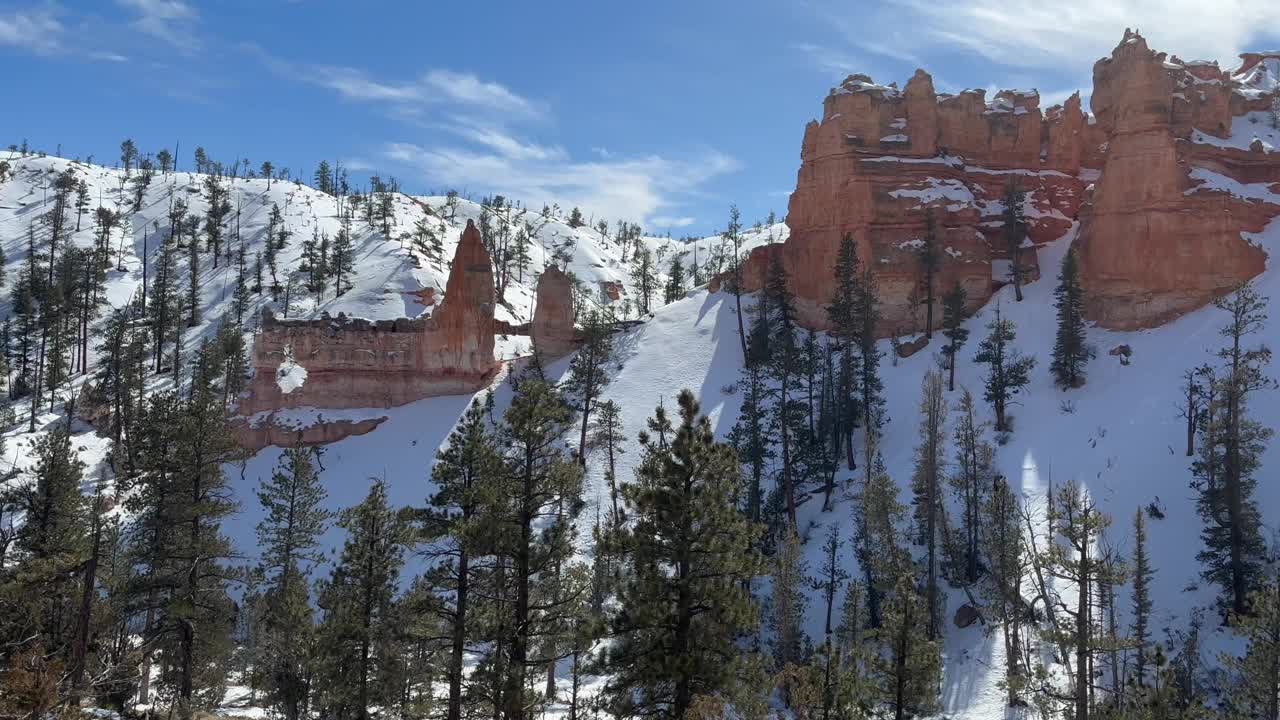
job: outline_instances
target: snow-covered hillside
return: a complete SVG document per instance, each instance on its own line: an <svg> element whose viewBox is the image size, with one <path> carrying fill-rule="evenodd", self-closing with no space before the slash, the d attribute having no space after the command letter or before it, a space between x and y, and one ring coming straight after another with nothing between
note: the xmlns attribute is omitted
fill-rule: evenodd
<svg viewBox="0 0 1280 720"><path fill-rule="evenodd" d="M1194 610L1211 605L1213 592L1199 580L1199 537L1188 460L1181 450L1185 428L1173 405L1181 373L1206 361L1221 343L1222 312L1206 307L1158 329L1137 332L1089 331L1099 356L1088 367L1088 384L1066 392L1053 387L1047 368L1053 341L1052 272L1025 287L1025 301L1015 303L1011 287L1000 291L968 325L974 338L980 338L996 304L1018 327L1017 347L1041 360L1013 412L1015 430L998 452L998 468L1035 508L1051 484L1077 479L1115 520L1107 540L1127 549L1133 512L1154 504L1164 515L1148 524L1155 571L1155 638L1184 629ZM733 388L742 365L733 297L697 288L618 338L618 361L604 396L620 404L630 447L621 458L620 479L627 480L640 457L634 437L659 402L671 403L679 389L692 388L721 437L733 426L742 398ZM323 459L329 506L335 509L360 501L374 476L388 480L393 504L419 504L430 494L429 475L432 459L472 397L450 395L387 410L325 412L326 417L388 417L376 431L327 446ZM296 314L342 313L371 318L413 316L426 311L410 293L424 287L444 288L447 262L414 256L409 242L398 238L421 220L437 226L447 260L467 219L477 218L482 208L463 199L449 221L440 216L446 198L397 197L393 238L357 223L355 276L352 289L339 298L305 299ZM297 266L303 236L338 233L336 199L305 186L261 180L228 181L232 206L240 208L240 233L252 253L262 244L272 204L280 206L294 238L279 262L283 269ZM948 718L1004 718L1002 641L976 625L961 631L948 624L943 699ZM922 375L937 363L938 339L924 351L890 365L888 340L882 343L889 420L881 448L888 468L906 499L917 438L917 409ZM126 303L142 285L142 255L156 223L165 228L170 196L186 197L193 213L204 213L199 176L179 173L155 178L138 212L128 214L128 232L118 239L122 269L110 272L108 297L113 304ZM522 214L535 226L532 266L541 267L561 247L572 244L569 269L587 284L631 281L619 245L591 228L570 228L562 218L543 219L533 209ZM46 208L44 189L70 163L59 158L11 158L17 176L0 185L0 234L10 275L25 257L27 229ZM253 492L275 464L281 451L269 447L230 472L241 508L227 529L245 558L254 558L254 527L261 517ZM190 336L208 332L230 303L235 278L233 266L202 267L199 283L204 322ZM827 526L852 527L851 502L845 496L827 513L814 501L800 508L801 528L812 567ZM128 201L119 170L75 165L96 202L123 209ZM531 316L534 279L527 277L509 287L499 318L521 323ZM1272 261L1256 284L1272 300L1268 338L1280 338L1280 271ZM1256 496L1269 536L1275 531L1280 484L1263 481ZM26 466L30 435L23 424L7 430L9 465ZM972 361L973 341L958 365L957 382L979 393L981 369ZM1040 266L1055 269L1076 235L1074 230L1041 251ZM86 461L100 461L106 443L81 426L78 444ZM1280 428L1280 398L1259 401L1253 411L1262 424ZM1273 255L1280 251L1279 219L1251 240ZM785 225L750 230L747 246L785 239ZM652 250L693 255L695 245L645 237ZM1215 630L1202 655L1208 663L1232 638ZM596 503L607 494L598 470L590 476L586 499ZM719 247L714 236L695 243L700 262ZM502 373L493 383L499 409L510 399ZM87 217L73 241L88 246L92 241L92 221ZM1280 450L1274 442L1263 460L1263 468L1280 468ZM1123 343L1133 350L1128 366L1107 352ZM568 358L547 368L553 378L567 372ZM333 548L341 543L340 530L330 529L324 540ZM820 637L819 613L810 613L809 633ZM952 594L949 611L963 600L959 591ZM855 570L852 554L845 554L846 569ZM57 417L47 413L37 424L46 425Z"/></svg>

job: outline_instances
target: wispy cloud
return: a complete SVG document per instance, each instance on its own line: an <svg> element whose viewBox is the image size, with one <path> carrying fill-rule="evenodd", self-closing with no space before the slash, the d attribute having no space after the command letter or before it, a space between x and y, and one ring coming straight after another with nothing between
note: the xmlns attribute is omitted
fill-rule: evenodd
<svg viewBox="0 0 1280 720"><path fill-rule="evenodd" d="M613 157L607 160L579 160L560 149L551 150L507 136L499 142L482 142L478 148L449 143L431 147L408 143L391 143L383 149L384 158L408 167L437 182L489 190L524 199L527 203L554 202L566 207L579 206L599 217L638 220L650 226L681 227L695 223L695 218L669 213L682 205L682 197L699 192L707 181L740 168L738 161L724 154L709 149L675 156L655 154L632 158ZM470 134L465 130L459 130L460 137Z"/></svg>
<svg viewBox="0 0 1280 720"><path fill-rule="evenodd" d="M969 52L1009 67L1046 69L1078 67L1110 52L1126 27L1140 29L1153 48L1175 52L1183 58L1217 60L1227 66L1234 64L1235 56L1255 40L1276 36L1276 25L1261 20L1275 15L1274 3L1269 0L1084 0L1068 3L1047 3L1042 0L957 0L948 3L931 0L894 0L874 10L821 0L812 6L824 21L836 27L910 27L910 37L895 40L878 35L875 41L882 49L937 48ZM847 33L850 44L859 45L855 38L866 33Z"/></svg>
<svg viewBox="0 0 1280 720"><path fill-rule="evenodd" d="M195 9L184 0L117 0L119 5L134 12L136 16L132 23L138 30L179 48L194 50L201 46L200 40L194 31L199 17Z"/></svg>
<svg viewBox="0 0 1280 720"><path fill-rule="evenodd" d="M46 6L39 9L0 11L0 46L7 46L38 54L45 55L56 53L62 50L63 35L65 28L59 19L53 6Z"/></svg>
<svg viewBox="0 0 1280 720"><path fill-rule="evenodd" d="M544 202L579 207L597 216L681 227L694 223L695 219L679 211L687 197L701 192L708 181L740 167L735 159L712 149L675 153L671 151L630 156L596 146L579 157L560 144L528 140L526 131L537 128L542 135L555 129L550 107L498 81L465 71L437 68L427 69L409 79L380 77L357 67L311 65L283 60L260 47L245 45L241 49L257 54L274 74L329 90L352 103L369 103L386 116L412 126L422 140L385 143L376 159L418 176L435 186L444 185L505 194L532 204ZM374 158L365 157L361 165L375 165Z"/></svg>
<svg viewBox="0 0 1280 720"><path fill-rule="evenodd" d="M303 65L274 58L259 50L268 66L279 74L301 79L311 84L331 90L350 101L385 102L403 106L402 112L434 107L459 107L513 114L525 118L536 118L544 115L544 107L497 82L482 79L474 74L443 69L430 69L411 80L392 80L377 78L358 68L326 65Z"/></svg>

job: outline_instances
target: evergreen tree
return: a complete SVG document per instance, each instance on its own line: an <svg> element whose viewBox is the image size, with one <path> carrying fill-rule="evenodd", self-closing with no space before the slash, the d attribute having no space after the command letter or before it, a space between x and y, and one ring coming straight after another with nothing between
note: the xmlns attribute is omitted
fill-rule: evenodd
<svg viewBox="0 0 1280 720"><path fill-rule="evenodd" d="M580 509L581 467L567 457L560 441L571 414L561 395L534 371L517 379L515 395L499 429L499 444L503 449L498 520L494 530L499 546L496 552L507 562L512 599L507 630L502 712L508 720L524 720L537 700L527 694L528 669L554 663L555 635L564 629L563 620L577 598L559 592L561 567L571 555L575 518Z"/></svg>
<svg viewBox="0 0 1280 720"><path fill-rule="evenodd" d="M795 461L797 430L804 419L804 408L799 401L797 369L800 363L800 358L793 296L789 286L789 279L779 255L775 254L770 263L764 295L766 302L770 352L767 373L776 383L769 415L768 428L778 442L782 464L778 484L785 507L787 523L793 527L796 522L796 509L800 478Z"/></svg>
<svg viewBox="0 0 1280 720"><path fill-rule="evenodd" d="M1229 321L1220 332L1229 344L1217 353L1224 362L1222 379L1206 375L1206 409L1202 416L1203 431L1202 458L1192 466L1196 477L1191 486L1199 491L1197 508L1206 524L1201 534L1205 547L1197 556L1205 566L1202 577L1224 589L1223 607L1238 616L1248 614L1248 597L1258 586L1265 546L1261 536L1259 511L1253 498L1261 455L1273 431L1248 417L1248 399L1259 390L1273 385L1263 372L1272 354L1266 346L1244 347L1248 337L1261 332L1266 323L1266 299L1250 284L1245 284L1235 293L1214 303L1229 314Z"/></svg>
<svg viewBox="0 0 1280 720"><path fill-rule="evenodd" d="M925 630L928 624L927 603L917 590L907 573L899 576L884 605L882 625L873 633L873 639L881 650L871 658L871 674L878 688L879 700L889 709L896 720L929 714L936 708L941 676L940 644L927 638Z"/></svg>
<svg viewBox="0 0 1280 720"><path fill-rule="evenodd" d="M429 543L427 555L433 562L426 576L428 584L438 597L431 607L448 639L445 677L448 687L447 720L460 720L463 712L465 672L469 652L474 651L480 623L475 617L477 571L489 547L484 516L486 495L492 491L497 465L498 451L488 425L491 397L482 402L473 402L449 438L447 447L438 452L431 474L436 489L424 516L422 534Z"/></svg>
<svg viewBox="0 0 1280 720"><path fill-rule="evenodd" d="M828 534L822 549L822 562L819 577L814 580L812 587L821 593L825 610L824 639L821 655L822 663L822 713L824 720L829 720L832 711L837 709L837 700L841 659L833 640L838 636L834 616L835 598L849 577L840 565L840 550L843 544L840 538L839 525L834 523L829 526ZM860 622L855 619L855 633Z"/></svg>
<svg viewBox="0 0 1280 720"><path fill-rule="evenodd" d="M1027 237L1027 223L1023 209L1026 193L1016 182L1010 181L1004 189L1002 217L1005 250L1010 263L1008 275L1015 288L1016 301L1023 301L1022 285L1026 272L1021 259Z"/></svg>
<svg viewBox="0 0 1280 720"><path fill-rule="evenodd" d="M977 419L977 401L967 388L962 388L961 396L956 408L955 452L956 470L949 481L960 504L959 557L961 583L974 584L979 578L981 545L980 540L985 521L983 510L990 483L993 449L985 440L986 423Z"/></svg>
<svg viewBox="0 0 1280 720"><path fill-rule="evenodd" d="M840 451L839 445L845 445L848 469L855 469L853 433L859 421L859 340L864 329L861 315L864 299L859 283L860 272L855 243L851 235L846 234L841 241L835 270L835 291L827 311L832 335L838 344L838 365L834 386L835 394L832 400L836 409L833 433L836 442L833 451L837 456Z"/></svg>
<svg viewBox="0 0 1280 720"><path fill-rule="evenodd" d="M633 523L619 531L613 541L630 561L632 570L619 592L620 611L612 621L617 640L608 650L607 666L611 673L602 694L609 712L618 718L649 717L679 720L701 699L718 696L731 701L740 691L751 690L743 670L748 661L737 642L739 634L756 627L756 610L744 583L762 571L760 555L748 548L757 530L734 507L739 475L738 462L732 447L716 442L708 418L699 416L699 406L690 390L679 393L680 423L669 442L665 439L670 427L660 406L650 424L659 435L641 434L644 457L636 472L636 481L622 488Z"/></svg>
<svg viewBox="0 0 1280 720"><path fill-rule="evenodd" d="M567 223L570 228L579 228L585 226L586 224L580 209L578 207L574 207L571 212L570 216Z"/></svg>
<svg viewBox="0 0 1280 720"><path fill-rule="evenodd" d="M1024 356L1010 344L1017 338L1013 321L1001 318L1000 309L997 304L994 320L987 326L991 333L979 344L979 351L975 357L976 362L988 365L988 371L984 382L986 400L992 404L996 417L996 432L1005 432L1010 429L1005 410L1011 398L1029 382L1029 374L1035 363L1035 357Z"/></svg>
<svg viewBox="0 0 1280 720"><path fill-rule="evenodd" d="M625 518L620 505L619 485L616 474L617 456L625 453L621 408L614 400L608 400L601 403L591 423L588 439L588 452L595 450L603 450L606 456L605 481L610 491L610 528L621 524Z"/></svg>
<svg viewBox="0 0 1280 720"><path fill-rule="evenodd" d="M394 682L398 651L392 640L397 633L395 607L396 588L403 561L403 544L407 538L405 524L388 502L386 481L375 480L363 501L339 514L337 525L348 534L329 579L317 588L318 605L325 615L317 630L317 647L320 651L314 684L316 689L315 708L323 717L368 720L373 708L395 705L397 688Z"/></svg>
<svg viewBox="0 0 1280 720"><path fill-rule="evenodd" d="M943 297L943 334L947 341L941 351L947 359L949 373L948 386L949 391L955 391L955 373L958 353L967 341L970 332L964 325L967 297L963 287L958 282Z"/></svg>
<svg viewBox="0 0 1280 720"><path fill-rule="evenodd" d="M304 447L285 449L271 477L263 482L257 494L266 516L257 526L257 539L262 558L261 567L266 579L263 639L258 650L255 669L265 682L269 703L287 720L298 720L307 697L312 618L307 579L310 569L323 560L318 540L328 524L329 514L322 507L326 494L315 465L316 450Z"/></svg>
<svg viewBox="0 0 1280 720"><path fill-rule="evenodd" d="M1000 625L1005 651L1005 686L1008 706L1018 705L1030 679L1022 657L1024 645L1022 627L1025 618L1024 603L1021 593L1027 557L1017 496L1003 476L992 477L990 493L986 493L981 510L981 538L990 580L985 585L987 596L996 619Z"/></svg>
<svg viewBox="0 0 1280 720"><path fill-rule="evenodd" d="M1234 682L1225 697L1230 719L1280 720L1280 575L1262 584L1253 594L1249 603L1252 615L1238 616L1233 620L1238 633L1244 637L1246 644L1244 655L1238 658L1228 655L1222 656L1222 663L1234 676Z"/></svg>
<svg viewBox="0 0 1280 720"><path fill-rule="evenodd" d="M882 381L879 376L879 363L884 354L877 346L877 333L880 317L875 277L869 268L864 268L858 294L856 316L860 322L857 338L859 346L859 374L857 385L861 392L862 425L864 429L864 467L870 472L880 430L886 420Z"/></svg>
<svg viewBox="0 0 1280 720"><path fill-rule="evenodd" d="M593 307L583 314L579 348L570 362L569 372L566 384L566 393L572 407L580 413L579 439L577 457L579 464L585 467L588 435L592 414L597 400L609 382L608 367L614 360L613 329L612 314L607 310Z"/></svg>
<svg viewBox="0 0 1280 720"><path fill-rule="evenodd" d="M947 403L944 396L942 379L939 373L929 370L922 381L920 408L921 415L920 442L916 449L915 469L912 483L916 542L926 547L924 592L926 603L925 628L926 638L931 641L938 640L941 630L942 600L939 582L940 548L943 531L945 501L942 494L943 475L945 471L946 427Z"/></svg>
<svg viewBox="0 0 1280 720"><path fill-rule="evenodd" d="M931 208L925 212L926 230L919 253L921 283L926 311L926 323L925 334L926 338L932 338L935 300L935 280L941 265L941 252L938 246L937 229L937 220Z"/></svg>
<svg viewBox="0 0 1280 720"><path fill-rule="evenodd" d="M652 253L647 246L641 245L637 249L632 259L631 276L631 282L638 296L637 302L639 311L645 315L650 314L652 297L658 280L654 264L654 259Z"/></svg>
<svg viewBox="0 0 1280 720"><path fill-rule="evenodd" d="M1152 610L1152 602L1150 594L1151 583L1154 572L1151 566L1147 551L1147 536L1144 511L1140 509L1134 515L1134 536L1131 626L1130 634L1135 648L1135 662L1134 677L1138 687L1145 687L1150 647L1150 618Z"/></svg>
<svg viewBox="0 0 1280 720"><path fill-rule="evenodd" d="M800 664L807 639L803 630L807 602L803 588L810 584L801 540L792 527L788 527L785 531L773 560L771 589L772 597L769 619L775 667L779 670Z"/></svg>
<svg viewBox="0 0 1280 720"><path fill-rule="evenodd" d="M1072 247L1064 257L1059 276L1059 284L1054 292L1057 315L1057 329L1050 370L1060 388L1077 388L1085 382L1084 366L1094 355L1094 351L1087 341L1084 315L1085 309L1084 293L1080 283L1076 250Z"/></svg>
<svg viewBox="0 0 1280 720"><path fill-rule="evenodd" d="M668 304L674 302L682 297L686 293L684 271L681 255L677 253L673 258L669 266L668 277L664 290L664 304Z"/></svg>

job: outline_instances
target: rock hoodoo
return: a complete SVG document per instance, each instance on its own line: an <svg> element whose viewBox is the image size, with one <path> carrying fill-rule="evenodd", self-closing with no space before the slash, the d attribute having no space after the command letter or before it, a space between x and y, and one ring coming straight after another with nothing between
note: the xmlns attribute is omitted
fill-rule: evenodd
<svg viewBox="0 0 1280 720"><path fill-rule="evenodd" d="M574 322L572 283L566 274L553 265L544 270L538 280L534 316L529 329L535 352L539 353L544 362L564 356L575 348L577 340Z"/></svg>
<svg viewBox="0 0 1280 720"><path fill-rule="evenodd" d="M469 222L456 251L444 299L430 316L377 321L325 316L317 320L279 320L266 310L261 331L255 339L252 362L255 372L248 395L240 404L241 415L299 407L332 408L392 407L427 397L473 391L485 385L496 370L493 323L494 287L491 268L477 229ZM305 368L305 380L295 386L280 379L292 367Z"/></svg>
<svg viewBox="0 0 1280 720"><path fill-rule="evenodd" d="M1277 92L1280 60L1268 54L1245 54L1243 67L1232 76L1211 63L1187 63L1150 51L1141 37L1128 31L1113 55L1094 66L1093 117L1082 111L1079 93L1042 112L1037 91L1002 90L989 99L983 90L938 94L928 73L918 69L903 89L853 74L827 95L821 119L806 126L797 181L786 220L792 233L784 245L757 248L743 266L743 286L750 292L762 287L769 260L776 253L792 277L800 322L812 328L826 328L825 307L834 289L831 275L842 236L854 236L862 263L875 271L881 300L882 335L912 333L923 329L920 249L928 211L936 218L942 264L933 288L936 299L957 282L965 287L970 308L979 307L1006 278L1010 259L1003 237L1004 188L1013 182L1024 190L1028 234L1019 262L1032 279L1037 275L1036 248L1067 233L1078 220L1083 281L1092 294L1089 315L1107 327L1137 327L1162 322L1203 304L1262 269L1264 253L1241 238L1240 232L1259 232L1278 212L1280 182L1280 152L1263 142L1237 144L1243 114L1265 110ZM1256 184L1249 200L1232 193L1219 179Z"/></svg>
<svg viewBox="0 0 1280 720"><path fill-rule="evenodd" d="M1082 216L1084 221L1078 243L1083 283L1088 292L1090 316L1106 327L1128 329L1158 325L1201 306L1261 272L1265 266L1265 251L1243 239L1241 232L1260 232L1280 211L1280 192L1261 192L1268 183L1280 182L1280 154L1267 154L1230 146L1236 112L1249 111L1248 96L1237 92L1232 76L1219 70L1216 64L1187 63L1150 50L1142 36L1128 32L1111 56L1095 63L1092 105L1099 126L1107 133L1108 145L1103 170ZM1256 197L1249 200L1230 191L1233 183L1261 183Z"/></svg>
<svg viewBox="0 0 1280 720"><path fill-rule="evenodd" d="M237 410L243 417L301 407L327 409L392 407L434 396L474 392L489 383L499 367L494 352L496 330L512 334L532 334L551 358L571 352L575 338L572 287L567 275L553 267L544 271L538 285L538 304L532 324L515 327L494 321L495 289L491 264L477 228L469 221L455 252L443 300L437 302L433 292L423 294L424 305L436 306L429 316L374 321L327 314L316 320L281 320L266 310L252 351L253 378L248 391ZM241 431L242 441L251 448L274 444L318 444L373 430L378 420L323 422L304 427L278 425L269 417L246 422Z"/></svg>

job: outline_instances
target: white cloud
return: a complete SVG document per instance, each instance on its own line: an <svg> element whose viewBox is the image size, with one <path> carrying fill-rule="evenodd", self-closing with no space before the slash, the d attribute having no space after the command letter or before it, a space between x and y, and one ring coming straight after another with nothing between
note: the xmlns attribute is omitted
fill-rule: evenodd
<svg viewBox="0 0 1280 720"><path fill-rule="evenodd" d="M300 66L271 57L263 53L264 61L279 74L303 79L308 82L334 91L347 100L391 103L401 106L402 115L429 107L463 107L473 110L494 112L529 118L539 118L544 112L539 104L514 92L500 83L482 80L474 74L433 68L412 81L394 81L376 78L357 68L338 66Z"/></svg>
<svg viewBox="0 0 1280 720"><path fill-rule="evenodd" d="M10 46L38 54L52 54L61 50L64 27L50 7L35 10L16 10L0 15L0 46Z"/></svg>
<svg viewBox="0 0 1280 720"><path fill-rule="evenodd" d="M197 49L202 45L194 32L198 14L185 0L116 0L122 7L134 11L137 15L133 22L134 26L141 31L166 42L178 48L192 50Z"/></svg>
<svg viewBox="0 0 1280 720"><path fill-rule="evenodd" d="M677 217L659 216L655 216L650 220L655 229L660 228L680 228L692 225L696 220L695 218L686 216Z"/></svg>
<svg viewBox="0 0 1280 720"><path fill-rule="evenodd" d="M1140 29L1152 48L1178 54L1181 58L1217 60L1226 67L1234 65L1237 54L1264 37L1276 38L1275 5L1269 0L1081 0L1069 3L1047 3L1042 0L956 0L948 3L931 0L893 0L885 8L855 17L843 7L825 4L818 10L824 18L843 28L858 20L857 27L899 27L912 29L909 42L894 41L891 46L903 48L941 44L977 54L995 62L1012 67L1059 68L1069 72L1091 65L1098 58L1110 54L1126 27Z"/></svg>
<svg viewBox="0 0 1280 720"><path fill-rule="evenodd" d="M392 143L383 150L386 159L409 166L433 182L503 193L531 204L557 202L563 207L578 206L600 218L639 220L644 224L679 227L694 223L694 219L662 212L680 207L682 196L696 193L709 180L739 168L739 163L729 156L709 150L678 158L660 155L604 160L576 160L560 149L553 150L505 136L501 142L480 142L478 147L451 145L425 147L410 143ZM471 132L460 128L458 135L470 136Z"/></svg>

